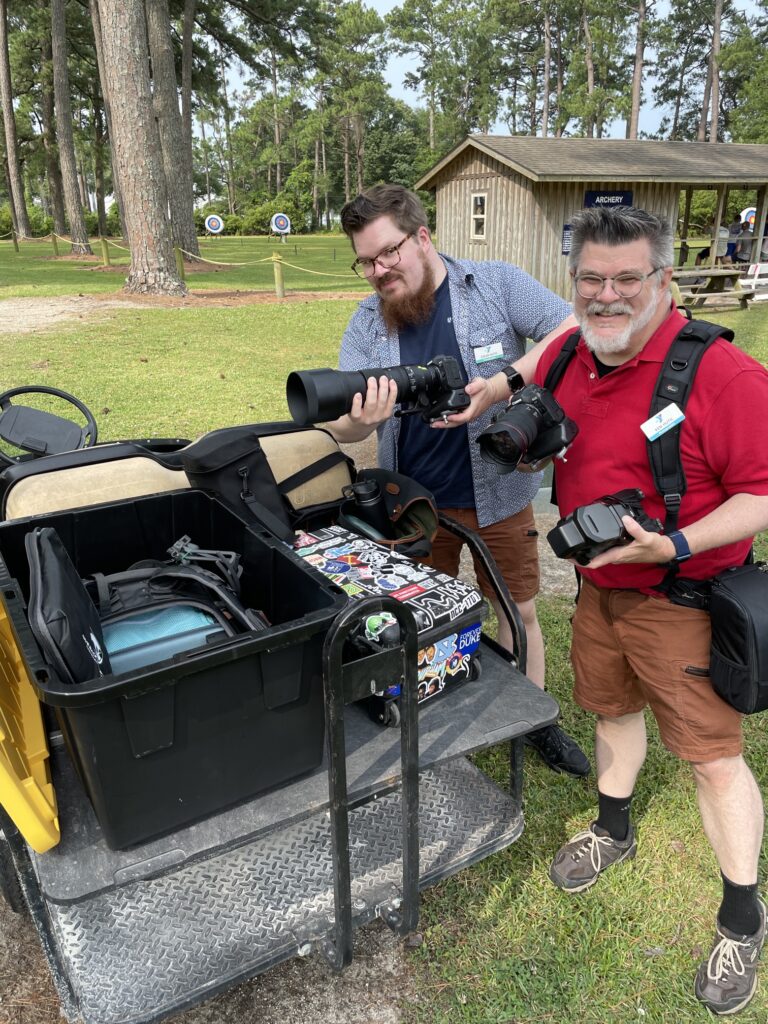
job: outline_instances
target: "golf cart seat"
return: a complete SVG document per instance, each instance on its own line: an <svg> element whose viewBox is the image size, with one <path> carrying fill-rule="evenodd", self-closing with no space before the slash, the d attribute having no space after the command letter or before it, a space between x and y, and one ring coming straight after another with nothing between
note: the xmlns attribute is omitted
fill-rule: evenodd
<svg viewBox="0 0 768 1024"><path fill-rule="evenodd" d="M136 442L116 442L17 463L0 473L0 520L11 520L191 487L177 453L172 451L157 452Z"/></svg>

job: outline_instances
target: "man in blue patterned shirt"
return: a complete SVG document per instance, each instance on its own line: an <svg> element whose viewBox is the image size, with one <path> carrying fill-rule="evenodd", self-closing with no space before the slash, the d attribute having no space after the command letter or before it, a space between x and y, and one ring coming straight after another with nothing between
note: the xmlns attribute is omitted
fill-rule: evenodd
<svg viewBox="0 0 768 1024"><path fill-rule="evenodd" d="M545 343L573 324L568 304L520 269L506 263L456 260L438 253L432 243L423 206L415 194L398 185L373 186L343 207L341 223L355 250L354 268L376 291L361 303L343 335L339 366L347 371L404 364L423 364L439 355L453 356L464 369L472 402L469 409L435 429L416 416L395 419L396 385L384 376L369 378L367 393L355 396L351 412L329 426L338 441L360 441L377 429L379 465L414 477L434 494L438 508L480 534L497 562L526 627L529 677L543 689L545 672L544 647L534 601L539 585L537 534L531 504L542 474L499 474L481 458L475 440L510 393L513 377L520 384L531 378L538 354L524 356L527 337ZM577 776L589 774L590 763L575 741L555 725L533 733L528 739L551 768ZM441 529L433 544L432 564L451 575L458 575L461 540ZM513 637L485 572L475 563L479 586L497 611L500 643L511 649Z"/></svg>

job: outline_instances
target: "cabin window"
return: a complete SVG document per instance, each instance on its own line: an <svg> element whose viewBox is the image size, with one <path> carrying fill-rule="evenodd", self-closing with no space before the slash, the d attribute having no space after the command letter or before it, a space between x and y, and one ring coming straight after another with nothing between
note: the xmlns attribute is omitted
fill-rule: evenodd
<svg viewBox="0 0 768 1024"><path fill-rule="evenodd" d="M471 197L471 224L470 237L474 239L485 240L486 236L486 211L487 193L473 193Z"/></svg>

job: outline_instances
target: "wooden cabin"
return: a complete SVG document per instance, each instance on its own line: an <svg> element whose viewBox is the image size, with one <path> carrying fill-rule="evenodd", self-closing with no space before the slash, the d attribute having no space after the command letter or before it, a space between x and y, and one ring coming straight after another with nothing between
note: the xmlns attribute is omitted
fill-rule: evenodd
<svg viewBox="0 0 768 1024"><path fill-rule="evenodd" d="M436 234L440 250L456 257L483 260L501 259L520 266L560 295L571 297L567 265L571 216L584 206L630 204L656 212L678 224L680 194L685 191L687 199L679 232L684 243L687 237L691 193L697 189L715 189L718 193L718 223L722 218L730 189L756 189L758 197L754 236L755 254L765 229L768 185L768 145L748 144L512 136L470 135L416 183L414 188L435 191L437 215Z"/></svg>

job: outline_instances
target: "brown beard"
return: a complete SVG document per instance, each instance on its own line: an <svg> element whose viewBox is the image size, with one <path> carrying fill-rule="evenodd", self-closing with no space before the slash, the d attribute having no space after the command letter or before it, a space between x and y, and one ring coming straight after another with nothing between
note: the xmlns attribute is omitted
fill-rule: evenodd
<svg viewBox="0 0 768 1024"><path fill-rule="evenodd" d="M426 258L421 254L424 272L422 282L419 288L415 293L405 295L399 298L388 298L380 296L380 310L388 331L397 331L408 326L418 325L427 321L431 315L434 305L434 296L435 288L433 271ZM381 279L386 282L386 277Z"/></svg>

